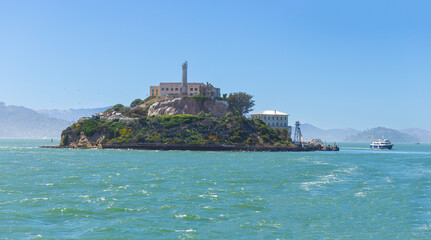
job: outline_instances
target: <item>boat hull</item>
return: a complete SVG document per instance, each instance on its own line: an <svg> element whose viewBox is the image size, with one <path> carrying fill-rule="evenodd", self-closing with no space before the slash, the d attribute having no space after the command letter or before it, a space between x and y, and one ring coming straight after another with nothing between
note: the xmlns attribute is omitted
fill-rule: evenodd
<svg viewBox="0 0 431 240"><path fill-rule="evenodd" d="M375 145L371 144L370 147L372 149L385 149L389 150L392 149L393 145L394 144L380 145Z"/></svg>

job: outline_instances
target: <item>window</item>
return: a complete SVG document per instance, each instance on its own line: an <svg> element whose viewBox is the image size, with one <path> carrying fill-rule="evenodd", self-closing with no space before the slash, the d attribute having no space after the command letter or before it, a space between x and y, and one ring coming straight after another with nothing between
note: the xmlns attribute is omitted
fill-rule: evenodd
<svg viewBox="0 0 431 240"><path fill-rule="evenodd" d="M277 120L279 120L279 117L277 115Z"/></svg>
<svg viewBox="0 0 431 240"><path fill-rule="evenodd" d="M164 91L164 88L161 88L161 91Z"/></svg>
<svg viewBox="0 0 431 240"><path fill-rule="evenodd" d="M191 94L190 92L190 96L193 96L192 92Z"/></svg>
<svg viewBox="0 0 431 240"><path fill-rule="evenodd" d="M154 89L152 89L152 92L154 92Z"/></svg>
<svg viewBox="0 0 431 240"><path fill-rule="evenodd" d="M156 89L156 92L158 92L158 89Z"/></svg>
<svg viewBox="0 0 431 240"><path fill-rule="evenodd" d="M196 91L199 89L195 88L195 92Z"/></svg>
<svg viewBox="0 0 431 240"><path fill-rule="evenodd" d="M173 91L173 88L171 88L171 91Z"/></svg>
<svg viewBox="0 0 431 240"><path fill-rule="evenodd" d="M193 88L190 88L190 91L193 91Z"/></svg>
<svg viewBox="0 0 431 240"><path fill-rule="evenodd" d="M175 88L175 91L178 91L178 88Z"/></svg>
<svg viewBox="0 0 431 240"><path fill-rule="evenodd" d="M279 124L277 122L276 124L277 128Z"/></svg>

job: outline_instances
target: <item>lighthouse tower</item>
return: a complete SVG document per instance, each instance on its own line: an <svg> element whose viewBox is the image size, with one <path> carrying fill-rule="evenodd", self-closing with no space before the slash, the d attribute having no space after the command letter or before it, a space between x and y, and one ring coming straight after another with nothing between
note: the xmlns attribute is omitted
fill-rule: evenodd
<svg viewBox="0 0 431 240"><path fill-rule="evenodd" d="M298 121L296 121L295 126L295 130L294 139L293 141L295 145L300 146L302 145L302 135L300 127L300 122Z"/></svg>
<svg viewBox="0 0 431 240"><path fill-rule="evenodd" d="M182 79L181 94L185 96L188 96L188 92L187 79L187 70L188 64L186 60L182 65Z"/></svg>

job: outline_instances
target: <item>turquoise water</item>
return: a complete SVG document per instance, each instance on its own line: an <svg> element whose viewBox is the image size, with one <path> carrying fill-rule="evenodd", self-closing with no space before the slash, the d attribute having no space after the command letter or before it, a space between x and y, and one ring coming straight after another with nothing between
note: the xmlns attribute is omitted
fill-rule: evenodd
<svg viewBox="0 0 431 240"><path fill-rule="evenodd" d="M0 239L251 239L431 239L431 145L419 145L397 144L392 151L368 150L368 144L342 144L341 152L284 153L252 153L152 151L41 149L35 146L51 144L49 140L0 140Z"/></svg>

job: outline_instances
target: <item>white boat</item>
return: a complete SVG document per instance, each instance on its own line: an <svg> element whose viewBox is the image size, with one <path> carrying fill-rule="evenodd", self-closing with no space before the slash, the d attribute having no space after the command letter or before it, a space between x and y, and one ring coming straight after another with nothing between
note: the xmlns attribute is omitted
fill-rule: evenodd
<svg viewBox="0 0 431 240"><path fill-rule="evenodd" d="M392 149L393 145L388 139L379 139L374 141L370 144L370 148L375 149L388 149L388 150Z"/></svg>

